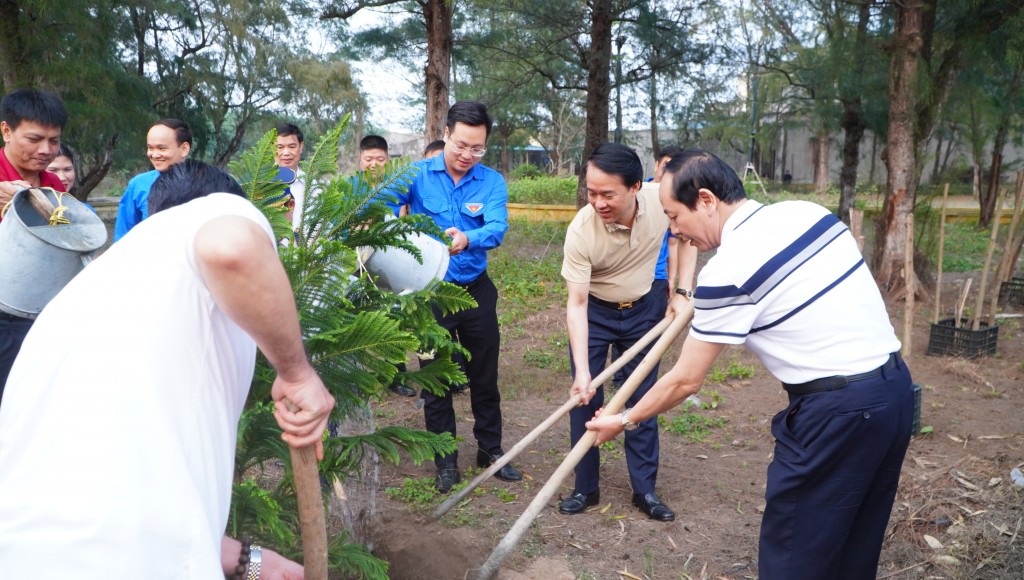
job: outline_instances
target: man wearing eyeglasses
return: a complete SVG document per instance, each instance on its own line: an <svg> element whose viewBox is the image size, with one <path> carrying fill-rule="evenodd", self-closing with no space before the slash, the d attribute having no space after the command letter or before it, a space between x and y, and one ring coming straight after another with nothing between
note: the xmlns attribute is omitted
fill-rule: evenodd
<svg viewBox="0 0 1024 580"><path fill-rule="evenodd" d="M500 337L496 311L497 289L487 275L487 251L500 245L508 227L507 186L501 174L481 164L492 123L485 106L477 101L459 101L449 108L444 136L445 146L441 155L416 162L417 173L405 192L392 191L398 201L392 206L396 213L401 206L408 204L410 213L429 215L450 239L450 262L444 280L462 286L477 301L478 307L445 316L435 309L435 318L471 353L466 369L474 418L474 435L478 443L477 460L478 467L487 467L502 455L502 421L497 377ZM456 434L456 419L450 390L440 397L423 390L426 429L431 432ZM436 489L446 494L461 478L456 454L434 457L437 470ZM505 481L520 481L523 475L509 463L494 476Z"/></svg>

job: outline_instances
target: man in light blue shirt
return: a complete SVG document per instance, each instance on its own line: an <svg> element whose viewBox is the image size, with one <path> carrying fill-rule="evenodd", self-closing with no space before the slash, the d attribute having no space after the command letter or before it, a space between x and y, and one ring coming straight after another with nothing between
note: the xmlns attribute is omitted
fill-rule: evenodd
<svg viewBox="0 0 1024 580"><path fill-rule="evenodd" d="M477 463L480 468L488 466L501 456L502 424L497 376L500 336L496 312L497 290L487 274L487 252L501 244L508 226L507 187L501 174L479 163L486 152L486 142L493 124L484 104L474 101L459 101L449 109L444 137L445 147L441 155L416 162L417 171L406 192L392 192L398 199L393 208L397 214L402 206L408 204L410 213L429 215L449 238L451 259L444 280L464 287L479 305L475 308L445 316L435 309L435 318L471 353L466 369L475 423L473 431L478 444ZM442 397L423 391L425 421L428 432L456 434L456 420L450 389ZM456 454L435 457L437 475L436 488L444 494L461 479ZM523 475L509 463L495 475L506 481L519 481Z"/></svg>
<svg viewBox="0 0 1024 580"><path fill-rule="evenodd" d="M150 189L160 174L173 165L185 160L192 147L192 133L190 128L185 122L178 119L164 118L151 125L147 133L147 156L155 169L138 175L131 179L120 201L114 232L115 243L135 226L149 216L148 202Z"/></svg>

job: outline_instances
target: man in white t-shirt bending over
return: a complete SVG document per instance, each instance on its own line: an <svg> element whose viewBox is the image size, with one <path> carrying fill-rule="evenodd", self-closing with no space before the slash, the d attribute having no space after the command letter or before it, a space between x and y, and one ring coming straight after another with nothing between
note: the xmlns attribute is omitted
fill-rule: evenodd
<svg viewBox="0 0 1024 580"><path fill-rule="evenodd" d="M227 173L203 163L187 160L163 173L151 189L151 216L71 281L41 312L12 369L0 413L0 573L4 578L215 579L233 572L239 561L240 544L223 536L228 518L238 423L253 375L257 346L278 372L272 390L283 438L294 447L317 446L334 402L305 356L291 285L277 256L270 225ZM263 551L261 578L301 578L301 567L272 552ZM282 404L285 396L300 408L293 414Z"/></svg>

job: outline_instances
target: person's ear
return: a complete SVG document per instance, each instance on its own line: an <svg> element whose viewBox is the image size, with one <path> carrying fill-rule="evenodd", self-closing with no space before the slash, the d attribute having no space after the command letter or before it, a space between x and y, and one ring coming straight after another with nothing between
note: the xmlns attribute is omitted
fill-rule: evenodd
<svg viewBox="0 0 1024 580"><path fill-rule="evenodd" d="M5 142L9 140L10 136L11 136L12 130L9 124L5 121L0 121L0 132L2 132L2 136Z"/></svg>
<svg viewBox="0 0 1024 580"><path fill-rule="evenodd" d="M187 142L183 142L182 145L184 150L183 154L186 158L190 152L191 148L191 145Z"/></svg>
<svg viewBox="0 0 1024 580"><path fill-rule="evenodd" d="M704 207L709 212L714 210L717 206L718 198L709 190L705 188L700 188L698 191L698 203Z"/></svg>

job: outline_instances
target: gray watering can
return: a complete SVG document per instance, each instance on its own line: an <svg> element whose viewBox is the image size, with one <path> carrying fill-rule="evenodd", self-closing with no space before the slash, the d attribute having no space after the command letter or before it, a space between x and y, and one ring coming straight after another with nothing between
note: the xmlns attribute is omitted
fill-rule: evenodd
<svg viewBox="0 0 1024 580"><path fill-rule="evenodd" d="M36 318L46 304L76 275L91 261L93 253L107 242L107 230L103 222L87 206L68 194L59 194L50 188L38 188L33 190L23 189L14 195L0 222L0 310L13 315L31 319ZM63 206L63 216L69 223L50 225L47 205Z"/></svg>
<svg viewBox="0 0 1024 580"><path fill-rule="evenodd" d="M423 263L418 262L414 255L401 248L389 248L381 250L374 250L368 247L360 248L360 258L366 270L376 277L378 285L396 293L420 290L424 288L436 279L443 279L447 271L450 259L448 246L428 235L420 233L412 233L406 239L419 249L422 255Z"/></svg>

